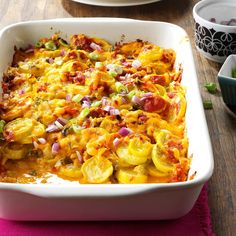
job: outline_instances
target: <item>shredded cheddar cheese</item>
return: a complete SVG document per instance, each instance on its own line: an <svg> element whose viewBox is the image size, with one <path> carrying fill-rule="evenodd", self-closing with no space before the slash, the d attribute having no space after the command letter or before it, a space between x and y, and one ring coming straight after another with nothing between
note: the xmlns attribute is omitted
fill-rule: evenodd
<svg viewBox="0 0 236 236"><path fill-rule="evenodd" d="M72 36L69 43L56 34L49 38L40 39L38 43L25 49L15 49L12 65L8 67L3 77L2 87L3 93L0 105L0 135L1 139L0 148L0 182L29 183L35 183L37 179L41 178L43 183L47 183L47 174L54 174L66 180L77 181L82 184L120 183L125 184L173 182L186 181L191 160L188 156L188 143L185 120L186 105L185 90L180 83L182 71L174 68L176 53L171 49L165 49L151 43L140 40L113 45L102 39L94 38L81 34Z"/></svg>

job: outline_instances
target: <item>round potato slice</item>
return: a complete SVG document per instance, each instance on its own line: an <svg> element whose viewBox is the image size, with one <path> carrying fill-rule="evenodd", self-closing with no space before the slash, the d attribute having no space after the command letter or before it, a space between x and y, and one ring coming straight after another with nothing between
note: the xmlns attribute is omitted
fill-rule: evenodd
<svg viewBox="0 0 236 236"><path fill-rule="evenodd" d="M168 173L172 173L174 170L174 166L172 164L168 163L165 162L160 159L163 159L163 155L159 149L158 145L157 144L153 147L152 154L152 160L157 170L161 172Z"/></svg>
<svg viewBox="0 0 236 236"><path fill-rule="evenodd" d="M119 183L126 184L133 184L146 183L148 177L145 175L141 173L139 173L131 169L119 169L116 173L116 177Z"/></svg>
<svg viewBox="0 0 236 236"><path fill-rule="evenodd" d="M112 174L113 172L113 168L112 163L108 160L102 157L96 156L94 156L83 163L82 168L82 173L87 182L96 184L97 183L102 183L106 181Z"/></svg>

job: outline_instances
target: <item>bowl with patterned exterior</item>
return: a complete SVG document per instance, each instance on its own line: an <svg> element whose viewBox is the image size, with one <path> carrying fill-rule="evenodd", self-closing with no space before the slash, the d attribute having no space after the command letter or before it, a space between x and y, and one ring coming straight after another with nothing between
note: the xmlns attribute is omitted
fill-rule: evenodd
<svg viewBox="0 0 236 236"><path fill-rule="evenodd" d="M195 43L197 48L199 52L207 58L216 62L223 63L228 56L232 54L236 54L236 0L202 0L195 5L193 9L193 15L195 22Z"/></svg>

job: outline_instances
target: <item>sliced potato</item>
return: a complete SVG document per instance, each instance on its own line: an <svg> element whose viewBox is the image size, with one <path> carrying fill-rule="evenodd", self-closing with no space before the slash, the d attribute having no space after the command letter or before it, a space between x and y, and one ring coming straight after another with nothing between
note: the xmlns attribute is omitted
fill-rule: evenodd
<svg viewBox="0 0 236 236"><path fill-rule="evenodd" d="M106 181L111 176L113 172L113 168L112 163L108 160L102 157L98 156L95 156L85 161L82 166L82 173L84 177L88 183L102 183Z"/></svg>
<svg viewBox="0 0 236 236"><path fill-rule="evenodd" d="M141 173L139 173L131 169L119 169L116 173L116 177L119 183L128 184L133 184L146 183L148 178L147 175L145 175Z"/></svg>

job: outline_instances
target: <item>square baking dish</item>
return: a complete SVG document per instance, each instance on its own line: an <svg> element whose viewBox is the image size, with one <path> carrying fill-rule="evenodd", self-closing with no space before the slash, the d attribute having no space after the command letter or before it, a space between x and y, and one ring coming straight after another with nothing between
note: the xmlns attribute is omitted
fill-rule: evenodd
<svg viewBox="0 0 236 236"><path fill-rule="evenodd" d="M178 218L189 212L192 208L204 184L212 175L214 163L209 135L203 108L189 39L185 31L177 25L161 22L144 21L116 18L75 18L71 19L59 19L18 23L7 27L0 32L0 42L1 46L0 55L0 76L11 62L14 51L14 46L25 47L30 43L35 44L39 38L49 37L56 32L60 32L62 37L67 38L72 34L83 33L93 37L99 37L114 43L123 40L127 41L139 39L146 40L166 48L172 48L177 52L176 68L181 64L183 71L182 84L186 87L187 107L186 121L187 125L187 133L189 140L189 151L188 155L193 157L187 182L151 184L137 184L133 185L125 184L100 184L96 185L88 184L82 185L72 182L56 182L49 184L26 184L0 183L0 218L15 220L110 220L158 220ZM189 178L195 173L194 179Z"/></svg>

